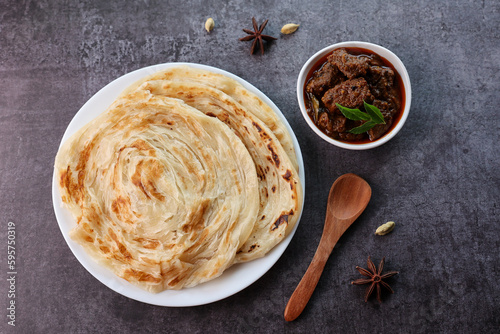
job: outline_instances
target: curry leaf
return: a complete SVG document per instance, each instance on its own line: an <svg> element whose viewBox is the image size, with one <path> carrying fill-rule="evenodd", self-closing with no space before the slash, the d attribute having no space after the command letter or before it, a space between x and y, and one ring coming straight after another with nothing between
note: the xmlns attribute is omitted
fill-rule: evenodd
<svg viewBox="0 0 500 334"><path fill-rule="evenodd" d="M358 109L352 109L348 108L336 103L337 108L341 111L344 116L349 119L355 121L366 121L361 125L350 130L348 132L355 134L361 134L369 130L378 124L385 124L385 120L383 115L380 111L380 109L373 105L367 103L363 100L366 113Z"/></svg>
<svg viewBox="0 0 500 334"><path fill-rule="evenodd" d="M377 123L373 121L370 120L357 127L353 128L347 132L349 132L355 134L361 134L369 130L379 123Z"/></svg>
<svg viewBox="0 0 500 334"><path fill-rule="evenodd" d="M360 120L364 120L368 121L372 119L367 113L363 112L358 109L352 109L345 107L341 106L340 104L336 103L337 108L340 110L345 117L351 120L359 121Z"/></svg>
<svg viewBox="0 0 500 334"><path fill-rule="evenodd" d="M371 119L375 121L379 124L385 124L384 116L382 114L378 108L363 101L365 110L371 117Z"/></svg>

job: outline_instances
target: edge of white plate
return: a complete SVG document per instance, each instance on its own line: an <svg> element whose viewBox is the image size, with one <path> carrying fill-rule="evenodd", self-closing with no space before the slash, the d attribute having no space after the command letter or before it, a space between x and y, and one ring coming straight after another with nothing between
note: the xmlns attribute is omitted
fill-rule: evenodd
<svg viewBox="0 0 500 334"><path fill-rule="evenodd" d="M63 208L61 198L57 184L57 178L54 170L52 186L52 198L55 215L60 229L66 242L74 255L86 270L99 281L114 291L126 297L142 302L158 306L183 307L203 305L218 301L238 293L258 280L277 262L286 249L294 235L302 215L302 210L296 225L289 235L276 246L264 257L248 262L233 265L217 278L193 287L180 290L168 290L155 294L146 291L120 278L109 270L99 264L85 252L83 248L69 237L69 232L76 224L69 211ZM305 178L303 158L298 141L286 118L274 103L257 88L243 79L227 71L206 65L194 63L165 63L145 67L126 74L116 79L101 89L86 102L75 115L67 127L59 146L81 127L106 110L121 92L131 84L148 75L172 67L185 65L207 70L225 75L237 81L264 101L273 109L291 134L298 161L299 175L302 185L303 199L301 204L303 208L305 197Z"/></svg>

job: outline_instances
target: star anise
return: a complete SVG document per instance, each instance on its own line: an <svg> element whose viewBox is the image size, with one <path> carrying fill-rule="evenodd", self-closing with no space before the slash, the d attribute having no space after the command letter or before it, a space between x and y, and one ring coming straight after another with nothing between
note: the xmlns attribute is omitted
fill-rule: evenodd
<svg viewBox="0 0 500 334"><path fill-rule="evenodd" d="M253 40L250 52L252 55L256 49L258 43L261 50L261 54L264 54L264 47L263 40L268 41L276 40L277 38L270 36L262 34L262 32L267 24L269 20L265 20L258 28L257 20L252 16L252 20L254 31L246 29L242 30L249 35L239 39L241 41L249 41Z"/></svg>
<svg viewBox="0 0 500 334"><path fill-rule="evenodd" d="M396 271L391 271L387 273L382 274L385 258L382 259L379 265L378 270L377 269L369 256L367 261L368 269L364 269L358 266L355 267L362 275L368 277L368 279L359 279L350 283L357 285L370 284L370 287L367 288L365 295L365 302L367 302L370 296L376 288L377 301L381 302L381 285L393 294L394 292L391 287L385 282L383 280L399 273Z"/></svg>

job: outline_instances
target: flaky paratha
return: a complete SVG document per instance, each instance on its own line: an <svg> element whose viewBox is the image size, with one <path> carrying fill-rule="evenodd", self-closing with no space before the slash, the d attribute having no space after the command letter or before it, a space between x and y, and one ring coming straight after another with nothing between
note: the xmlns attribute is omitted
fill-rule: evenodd
<svg viewBox="0 0 500 334"><path fill-rule="evenodd" d="M202 84L189 81L178 81L156 80L146 82L139 87L136 92L143 91L145 95L150 94L177 98L209 116L216 117L234 131L244 144L255 164L259 180L260 208L252 234L238 252L236 258L236 262L243 262L255 259L263 256L284 238L292 230L300 215L302 200L302 189L298 175L286 153L273 133L262 121L233 99L222 91Z"/></svg>
<svg viewBox="0 0 500 334"><path fill-rule="evenodd" d="M263 122L274 134L281 144L296 171L298 171L298 166L296 154L291 136L286 127L281 121L271 107L250 91L235 80L225 75L202 69L189 66L176 66L157 72L137 81L128 87L123 93L125 95L136 89L142 84L147 81L160 80L169 80L192 81L206 85L220 90L234 99L250 113L254 115Z"/></svg>
<svg viewBox="0 0 500 334"><path fill-rule="evenodd" d="M152 292L193 286L218 276L233 263L236 252L251 233L258 212L259 198L256 169L250 155L238 137L219 120L207 116L179 100L145 94L136 95L132 94L115 102L107 111L82 128L62 145L56 157L55 167L63 201L79 222L71 235L96 259L121 277Z"/></svg>
<svg viewBox="0 0 500 334"><path fill-rule="evenodd" d="M290 134L270 106L233 79L224 75L192 67L182 66L161 71L133 84L123 92L110 108L62 144L56 159L55 174L63 202L78 222L70 234L88 253L119 276L151 292L190 287L217 277L233 263L249 261L263 256L292 231L301 213L303 197L295 153Z"/></svg>

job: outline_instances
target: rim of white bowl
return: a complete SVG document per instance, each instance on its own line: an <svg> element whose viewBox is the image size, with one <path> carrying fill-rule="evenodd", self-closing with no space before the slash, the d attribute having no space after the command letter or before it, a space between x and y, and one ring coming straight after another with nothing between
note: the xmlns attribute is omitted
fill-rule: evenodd
<svg viewBox="0 0 500 334"><path fill-rule="evenodd" d="M411 104L411 85L408 73L403 63L393 52L386 48L379 45L367 42L355 41L347 41L333 44L322 49L309 58L300 71L297 82L297 97L300 109L304 118L309 126L316 134L329 143L342 148L353 150L364 150L377 147L387 142L391 139L398 133L405 123L409 113ZM317 127L307 113L303 91L306 78L310 70L317 62L320 59L334 50L343 47L348 47L361 48L370 50L384 58L391 63L399 74L402 80L405 92L405 106L400 119L394 128L379 139L373 142L360 144L352 144L336 140L328 136Z"/></svg>

